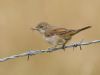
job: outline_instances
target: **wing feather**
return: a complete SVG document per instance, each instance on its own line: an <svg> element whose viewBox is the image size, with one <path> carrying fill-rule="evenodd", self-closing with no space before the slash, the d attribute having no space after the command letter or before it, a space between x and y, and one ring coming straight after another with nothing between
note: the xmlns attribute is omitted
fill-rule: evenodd
<svg viewBox="0 0 100 75"><path fill-rule="evenodd" d="M57 36L69 35L75 31L76 30L71 30L70 28L70 30L63 28L57 28L55 29L54 29L46 31L46 36L59 35Z"/></svg>

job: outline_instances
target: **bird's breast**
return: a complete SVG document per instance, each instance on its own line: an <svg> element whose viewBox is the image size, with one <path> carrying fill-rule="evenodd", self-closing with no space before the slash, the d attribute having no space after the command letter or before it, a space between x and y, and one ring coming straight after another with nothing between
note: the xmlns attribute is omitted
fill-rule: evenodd
<svg viewBox="0 0 100 75"><path fill-rule="evenodd" d="M52 35L54 36L45 37L46 41L51 44L53 45L62 44L64 41L65 40L56 35Z"/></svg>

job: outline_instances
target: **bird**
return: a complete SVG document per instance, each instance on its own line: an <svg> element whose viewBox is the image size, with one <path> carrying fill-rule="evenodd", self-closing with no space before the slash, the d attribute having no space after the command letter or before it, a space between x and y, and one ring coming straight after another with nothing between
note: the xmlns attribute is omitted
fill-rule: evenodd
<svg viewBox="0 0 100 75"><path fill-rule="evenodd" d="M32 30L36 30L37 31L41 34L42 34L44 38L49 44L53 45L54 48L58 48L56 47L61 46L61 48L65 50L65 46L69 40L71 40L74 35L78 33L87 29L91 28L91 26L86 26L82 28L78 29L68 29L64 27L58 26L54 26L46 22L41 22L34 27L32 27Z"/></svg>

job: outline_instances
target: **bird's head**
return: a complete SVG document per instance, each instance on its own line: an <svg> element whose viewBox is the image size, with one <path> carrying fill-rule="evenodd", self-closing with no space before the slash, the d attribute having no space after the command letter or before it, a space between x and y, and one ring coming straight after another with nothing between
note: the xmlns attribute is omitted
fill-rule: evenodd
<svg viewBox="0 0 100 75"><path fill-rule="evenodd" d="M47 29L51 26L46 22L42 22L40 23L34 28L32 28L32 30L36 30L40 32L40 33L44 33L46 29Z"/></svg>

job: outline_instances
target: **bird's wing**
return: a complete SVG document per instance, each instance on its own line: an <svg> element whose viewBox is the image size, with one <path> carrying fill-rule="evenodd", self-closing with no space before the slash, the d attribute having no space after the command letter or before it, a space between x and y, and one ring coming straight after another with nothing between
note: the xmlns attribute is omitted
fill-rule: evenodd
<svg viewBox="0 0 100 75"><path fill-rule="evenodd" d="M63 28L54 28L56 29L48 30L46 33L46 35L50 36L53 35L57 35L62 36L69 35L75 31L75 30Z"/></svg>

